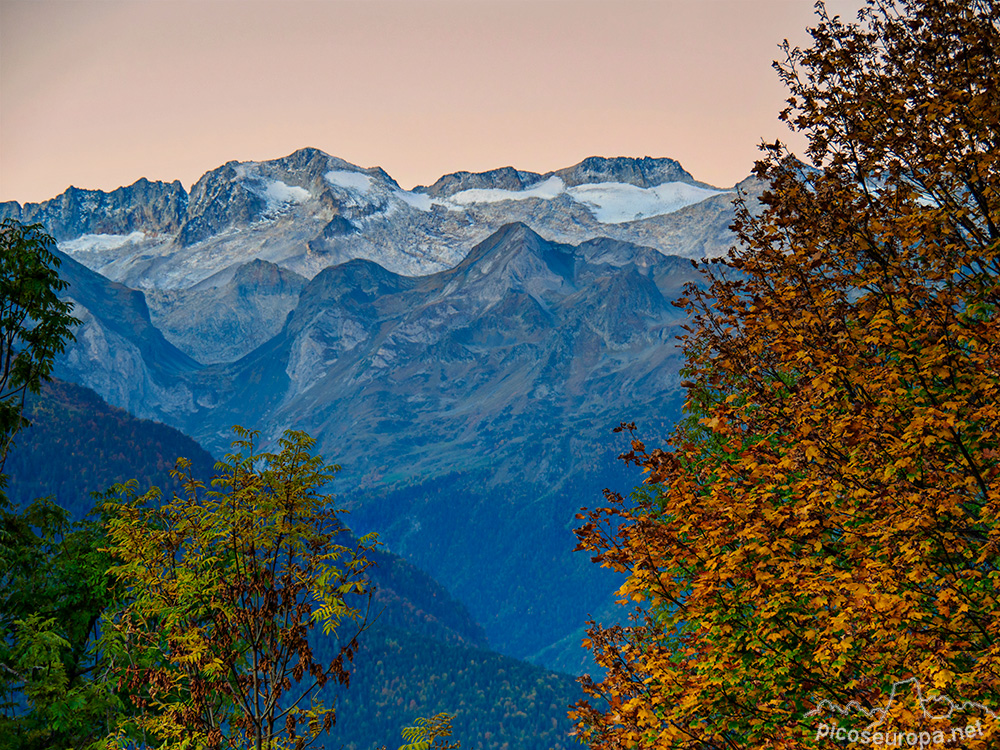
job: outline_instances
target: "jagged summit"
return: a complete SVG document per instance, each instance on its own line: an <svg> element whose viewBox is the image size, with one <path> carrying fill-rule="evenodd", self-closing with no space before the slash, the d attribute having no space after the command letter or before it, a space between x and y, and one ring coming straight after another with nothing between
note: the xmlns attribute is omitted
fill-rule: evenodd
<svg viewBox="0 0 1000 750"><path fill-rule="evenodd" d="M676 160L668 158L601 157L593 155L575 165L543 174L515 169L509 166L477 173L462 171L442 176L431 186L414 188L414 192L421 192L436 198L444 198L469 190L491 190L522 191L557 177L565 188L604 183L631 185L640 188L653 188L668 183L678 182L701 185Z"/></svg>
<svg viewBox="0 0 1000 750"><path fill-rule="evenodd" d="M572 274L572 253L569 247L546 240L523 222L513 222L502 227L470 251L466 258L446 275L451 276L458 274L468 277L487 275L503 265L507 273L527 278L539 275L552 274L564 277Z"/></svg>
<svg viewBox="0 0 1000 750"><path fill-rule="evenodd" d="M421 186L414 188L414 192L422 192L434 197L445 197L468 189L484 189L491 188L517 191L522 190L542 180L542 176L538 173L519 170L507 166L500 168L478 173L460 171L442 176L432 185L428 187Z"/></svg>
<svg viewBox="0 0 1000 750"><path fill-rule="evenodd" d="M131 185L120 187L110 192L70 187L60 195L43 203L27 203L22 206L16 202L0 203L0 219L10 217L26 223L42 223L57 241L71 240L85 234L122 236L138 231L153 233L172 233L178 231L187 213L188 196L180 182L176 180L170 183L140 178Z"/></svg>
<svg viewBox="0 0 1000 750"><path fill-rule="evenodd" d="M610 182L633 185L642 188L650 188L671 182L694 182L694 178L675 160L667 158L654 158L647 156L642 158L622 157L604 158L606 157L587 157L577 165L556 171L550 174L560 177L568 187L594 183Z"/></svg>

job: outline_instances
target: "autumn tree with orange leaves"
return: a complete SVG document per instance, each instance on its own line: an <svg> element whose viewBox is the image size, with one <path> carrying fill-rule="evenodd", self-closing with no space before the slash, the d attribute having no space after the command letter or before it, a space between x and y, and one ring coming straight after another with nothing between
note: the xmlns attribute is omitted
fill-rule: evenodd
<svg viewBox="0 0 1000 750"><path fill-rule="evenodd" d="M591 628L589 642L607 677L584 683L590 698L577 706L578 734L594 748L796 748L830 746L819 728L825 722L872 732L913 734L928 721L917 704L899 700L877 726L873 718L902 679L919 679L929 707L960 696L1000 713L1000 316L1000 4L985 0L869 0L855 24L829 17L820 3L810 49L790 49L776 66L790 93L783 119L808 138L808 168L779 144L767 145L754 173L768 186L758 209L741 202L735 229L739 242L726 263L708 264L706 286L688 290L688 419L663 449L649 449L636 439L626 459L648 472L644 485L628 499L609 492L610 506L592 511L579 531L580 544L603 564L628 574L621 595L642 604L642 616L632 627ZM962 748L1000 747L1000 725L986 712L979 735L960 740ZM852 702L850 715L816 715Z"/></svg>

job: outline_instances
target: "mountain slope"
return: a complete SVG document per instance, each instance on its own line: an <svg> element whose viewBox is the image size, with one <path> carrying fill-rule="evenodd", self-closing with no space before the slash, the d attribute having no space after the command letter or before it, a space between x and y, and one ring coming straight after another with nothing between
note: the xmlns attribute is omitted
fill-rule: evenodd
<svg viewBox="0 0 1000 750"><path fill-rule="evenodd" d="M24 413L32 424L18 432L5 464L8 480L7 497L13 504L26 504L37 498L50 496L76 520L82 519L93 507L92 492L102 492L114 484L136 479L141 493L155 485L166 494L182 491L181 483L169 475L178 457L188 458L193 475L207 481L213 473L215 460L195 441L172 428L156 422L137 419L125 410L111 406L90 389L58 380L43 384L39 395L29 394Z"/></svg>
<svg viewBox="0 0 1000 750"><path fill-rule="evenodd" d="M141 417L176 415L193 409L192 393L183 383L183 378L199 368L198 363L169 343L151 322L148 308L142 293L110 281L57 250L60 261L59 275L68 285L58 296L73 303L73 315L82 322L74 328L75 341L68 345L64 354L56 360L53 374L57 377L90 387L111 403Z"/></svg>
<svg viewBox="0 0 1000 750"><path fill-rule="evenodd" d="M467 750L569 750L578 744L569 734L572 725L567 716L570 705L583 696L573 677L554 673L486 650L420 639L402 631L381 628L366 634L349 687L337 699L337 722L325 746L350 750L377 750L382 746L396 747L404 743L399 732L419 717L428 717L443 711L453 714L454 737Z"/></svg>
<svg viewBox="0 0 1000 750"><path fill-rule="evenodd" d="M288 314L295 306L306 279L275 264L257 259L233 269L228 269L187 290L146 291L152 321L169 341L194 359L206 364L234 361L268 340L279 332Z"/></svg>
<svg viewBox="0 0 1000 750"><path fill-rule="evenodd" d="M202 406L181 423L207 445L218 445L228 425L242 418L272 438L290 426L317 436L323 451L346 467L340 481L359 529L380 531L391 546L440 579L468 606L501 651L528 657L564 637L604 603L618 582L572 553L574 516L580 505L596 501L603 487L629 481L617 464L610 430L622 420L652 413L663 431L679 409L679 353L673 341L684 318L669 302L695 274L689 262L643 248L602 239L576 247L547 242L522 224L511 224L476 247L454 269L419 278L397 276L369 261L357 260L323 270L303 289L297 306L279 335L235 363L206 368L190 383Z"/></svg>

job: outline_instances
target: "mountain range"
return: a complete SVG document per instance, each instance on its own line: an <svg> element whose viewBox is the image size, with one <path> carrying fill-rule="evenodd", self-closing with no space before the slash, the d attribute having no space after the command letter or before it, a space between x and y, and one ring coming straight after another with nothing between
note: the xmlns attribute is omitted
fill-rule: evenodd
<svg viewBox="0 0 1000 750"><path fill-rule="evenodd" d="M1 204L0 215L44 223L58 241L63 275L80 322L76 341L56 363L59 377L88 386L115 405L177 427L218 456L228 445L233 423L258 430L270 441L290 427L316 435L323 456L344 466L336 486L358 532L378 531L391 550L426 570L467 606L495 649L566 671L582 669L579 629L589 615L608 611L618 580L572 552L574 517L580 506L600 504L605 485L625 491L639 482L614 460L623 447L610 432L621 420L637 420L644 438L661 440L679 414L681 353L675 342L686 318L672 303L686 283L700 280L689 259L720 255L732 242L733 192L698 183L672 159L589 158L571 168L543 174L507 168L477 174L460 172L407 192L379 168L362 169L310 148L273 162L229 163L206 174L187 193L179 183L142 182L108 193L74 189L41 204ZM752 201L761 188L750 178L737 186Z"/></svg>
<svg viewBox="0 0 1000 750"><path fill-rule="evenodd" d="M180 183L140 181L109 193L72 187L56 198L37 204L0 203L0 216L45 224L65 252L111 279L141 289L188 289L202 281L219 287L248 259L267 260L309 278L327 266L362 257L400 274L421 275L453 267L476 245L505 224L520 220L550 240L573 244L601 236L641 244L671 255L701 257L725 254L731 241L727 228L732 215L733 190L721 190L695 180L675 160L590 157L572 167L544 174L505 168L482 173L459 172L442 177L431 186L404 190L379 167L364 169L309 147L281 159L264 162L230 162L203 175L187 193ZM753 191L755 182L749 179L737 187Z"/></svg>

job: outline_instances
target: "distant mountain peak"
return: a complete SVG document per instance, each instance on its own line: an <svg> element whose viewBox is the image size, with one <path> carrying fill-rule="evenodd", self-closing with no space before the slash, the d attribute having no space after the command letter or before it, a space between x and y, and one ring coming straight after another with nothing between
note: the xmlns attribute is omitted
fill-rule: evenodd
<svg viewBox="0 0 1000 750"><path fill-rule="evenodd" d="M522 192L554 178L560 179L562 189L588 185L610 183L630 185L640 188L653 188L668 183L678 182L699 184L675 159L646 157L639 158L591 156L572 166L544 174L516 169L508 166L481 172L461 171L442 176L430 186L413 188L417 192L425 193L434 198L446 198L469 190Z"/></svg>
<svg viewBox="0 0 1000 750"><path fill-rule="evenodd" d="M292 293L297 294L308 281L302 276L271 262L260 259L256 259L239 267L234 274L231 285L242 290L269 294Z"/></svg>
<svg viewBox="0 0 1000 750"><path fill-rule="evenodd" d="M633 185L642 188L652 188L670 182L694 182L694 178L674 159L666 158L655 158L647 156L641 158L625 157L606 157L592 156L571 167L559 170L551 174L562 178L567 187L574 187L579 185L608 182Z"/></svg>
<svg viewBox="0 0 1000 750"><path fill-rule="evenodd" d="M414 191L426 193L432 197L446 197L466 190L477 189L498 189L516 191L523 190L541 181L543 177L538 173L519 170L509 166L481 172L460 171L442 176L430 187L416 187Z"/></svg>
<svg viewBox="0 0 1000 750"><path fill-rule="evenodd" d="M525 251L539 257L547 255L556 245L546 240L524 222L516 221L504 225L472 249L463 261L457 266L455 270L483 264L488 259L511 255Z"/></svg>

